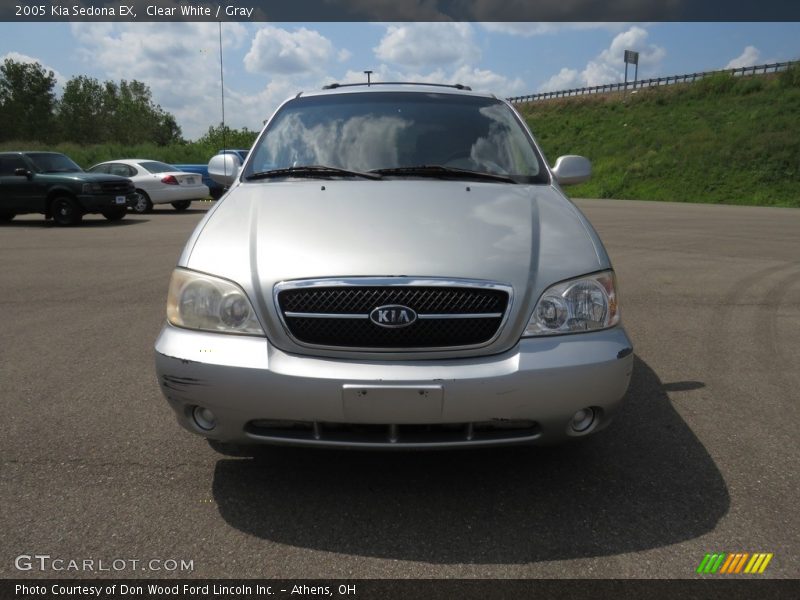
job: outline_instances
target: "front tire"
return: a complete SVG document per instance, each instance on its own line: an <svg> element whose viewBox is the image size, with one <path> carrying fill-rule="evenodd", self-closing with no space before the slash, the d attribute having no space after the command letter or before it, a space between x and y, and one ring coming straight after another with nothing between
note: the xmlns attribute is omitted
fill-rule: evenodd
<svg viewBox="0 0 800 600"><path fill-rule="evenodd" d="M82 220L83 215L77 203L72 199L65 196L54 198L51 207L51 215L55 223L59 226L73 226L78 224Z"/></svg>
<svg viewBox="0 0 800 600"><path fill-rule="evenodd" d="M137 214L143 214L151 212L153 208L153 205L147 194L141 190L136 190L137 198L131 207L132 211Z"/></svg>
<svg viewBox="0 0 800 600"><path fill-rule="evenodd" d="M112 221L118 221L122 219L126 216L127 212L127 207L115 207L117 208L107 209L101 213L107 220Z"/></svg>
<svg viewBox="0 0 800 600"><path fill-rule="evenodd" d="M181 201L173 202L171 203L175 210L180 212L185 210L189 208L191 204L191 200L183 200L185 201Z"/></svg>

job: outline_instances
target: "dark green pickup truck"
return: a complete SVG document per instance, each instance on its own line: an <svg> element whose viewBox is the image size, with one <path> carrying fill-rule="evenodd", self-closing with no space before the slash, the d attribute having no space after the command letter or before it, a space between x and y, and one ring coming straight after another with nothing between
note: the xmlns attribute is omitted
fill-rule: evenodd
<svg viewBox="0 0 800 600"><path fill-rule="evenodd" d="M8 221L18 214L41 213L47 218L52 218L57 225L67 226L79 223L85 213L99 213L111 221L121 220L126 215L127 209L136 199L135 187L129 179L113 175L87 173L65 155L51 152L30 151L26 152L0 152L0 221Z"/></svg>

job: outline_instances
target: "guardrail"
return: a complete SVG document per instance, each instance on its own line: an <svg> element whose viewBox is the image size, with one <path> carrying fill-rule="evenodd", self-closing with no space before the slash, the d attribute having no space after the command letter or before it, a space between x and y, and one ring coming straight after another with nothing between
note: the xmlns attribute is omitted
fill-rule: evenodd
<svg viewBox="0 0 800 600"><path fill-rule="evenodd" d="M595 94L622 92L629 90L637 90L642 88L683 83L690 83L709 76L721 73L727 73L735 76L760 75L782 71L796 64L800 64L799 60L761 65L695 73L639 80L635 82L619 83L613 83L590 87L577 88L511 97L507 100L512 103L520 103L567 97Z"/></svg>

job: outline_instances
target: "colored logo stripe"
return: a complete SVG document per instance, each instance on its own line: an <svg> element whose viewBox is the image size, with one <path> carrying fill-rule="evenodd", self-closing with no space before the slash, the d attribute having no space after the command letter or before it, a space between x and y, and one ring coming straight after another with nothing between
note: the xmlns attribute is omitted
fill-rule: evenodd
<svg viewBox="0 0 800 600"><path fill-rule="evenodd" d="M771 554L754 554L752 559L745 569L744 573L763 573L767 565L771 559L773 555Z"/></svg>
<svg viewBox="0 0 800 600"><path fill-rule="evenodd" d="M745 562L750 555L747 553L733 553L729 555L729 560L725 564L720 572L721 573L731 574L740 572L743 567Z"/></svg>
<svg viewBox="0 0 800 600"><path fill-rule="evenodd" d="M759 574L764 572L774 555L771 553L756 553L752 554L746 553L706 553L696 571L699 574L738 574L742 573L751 574Z"/></svg>
<svg viewBox="0 0 800 600"><path fill-rule="evenodd" d="M723 561L726 555L725 553L716 553L712 554L706 554L703 560L697 570L697 573L712 574L717 572Z"/></svg>

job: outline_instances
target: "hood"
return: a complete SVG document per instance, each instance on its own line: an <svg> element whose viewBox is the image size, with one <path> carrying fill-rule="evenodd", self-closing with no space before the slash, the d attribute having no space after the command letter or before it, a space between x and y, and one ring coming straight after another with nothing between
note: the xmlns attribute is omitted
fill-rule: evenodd
<svg viewBox="0 0 800 600"><path fill-rule="evenodd" d="M373 276L408 276L488 280L513 286L514 298L506 330L523 327L543 289L557 281L605 268L605 254L579 211L553 187L479 182L456 182L426 179L370 181L315 180L245 183L236 186L200 225L181 258L181 266L231 279L241 285L257 304L257 310L270 330L281 330L272 299L273 286L280 281L308 278Z"/></svg>

